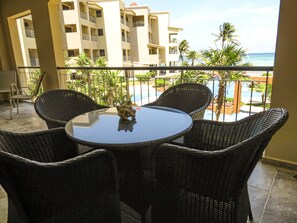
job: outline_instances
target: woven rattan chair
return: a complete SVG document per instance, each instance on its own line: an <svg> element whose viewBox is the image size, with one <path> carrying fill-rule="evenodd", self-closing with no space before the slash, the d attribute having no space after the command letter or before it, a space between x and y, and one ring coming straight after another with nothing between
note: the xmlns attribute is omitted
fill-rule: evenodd
<svg viewBox="0 0 297 223"><path fill-rule="evenodd" d="M178 109L187 113L195 119L202 119L204 115L205 110L210 103L212 98L212 94L210 90L207 86L201 84L195 83L182 83L184 84L179 84L169 88L160 95L159 98L152 102L143 106L160 106L169 107L173 108Z"/></svg>
<svg viewBox="0 0 297 223"><path fill-rule="evenodd" d="M152 206L152 215L153 223L163 223L167 222L176 223L216 222L214 223L229 222L246 223L248 214L250 210L249 200L247 190L247 181L272 136L283 126L288 117L288 112L284 109L271 109L248 117L239 121L231 123L223 123L214 121L200 120L195 121L192 130L185 137L184 146L169 144L164 144L156 149L155 158L155 178L157 183L157 187Z"/></svg>
<svg viewBox="0 0 297 223"><path fill-rule="evenodd" d="M48 91L40 95L36 100L34 105L36 113L44 120L45 120L47 125L49 129L59 127L65 127L66 123L75 117L83 113L104 108L108 108L106 106L100 105L96 103L93 99L82 93L72 90L61 89L55 90Z"/></svg>
<svg viewBox="0 0 297 223"><path fill-rule="evenodd" d="M0 131L0 183L7 193L9 200L9 222L51 223L96 222L105 222L111 223L120 222L120 208L118 188L116 164L113 155L105 150L96 150L80 156L76 156L76 148L74 143L67 137L63 128L58 128L40 132L28 133L12 133L4 131ZM13 205L20 216L14 221L16 214L11 212Z"/></svg>

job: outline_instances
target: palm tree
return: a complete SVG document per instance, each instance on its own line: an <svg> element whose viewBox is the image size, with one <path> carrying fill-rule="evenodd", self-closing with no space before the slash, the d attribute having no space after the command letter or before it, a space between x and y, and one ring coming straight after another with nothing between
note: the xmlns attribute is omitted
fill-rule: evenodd
<svg viewBox="0 0 297 223"><path fill-rule="evenodd" d="M212 66L246 66L249 64L243 64L243 60L245 56L246 51L240 46L238 42L233 39L235 30L234 26L229 23L225 23L220 26L220 31L217 37L216 41L221 40L221 48L211 48L207 50L204 50L200 53L203 57L205 65ZM227 81L234 80L239 80L244 78L241 72L235 71L218 71L217 76L220 78L217 99L217 104L215 109L216 119L217 120L219 119L225 98L225 94Z"/></svg>
<svg viewBox="0 0 297 223"><path fill-rule="evenodd" d="M126 94L126 90L122 83L123 82L123 78L124 77L120 76L119 77L120 71L105 70L98 70L100 71L96 72L99 87L98 90L97 94L101 96L102 100L102 102L100 103L111 106L115 106L122 103L127 100ZM106 67L107 63L104 57L100 57L95 61L95 65L99 67Z"/></svg>
<svg viewBox="0 0 297 223"><path fill-rule="evenodd" d="M234 26L230 23L226 22L221 25L220 24L219 31L220 29L219 34L213 34L217 37L215 41L221 41L221 47L223 48L225 43L228 42L235 44L238 44L237 40L234 38L238 36L236 35L235 34L236 30Z"/></svg>
<svg viewBox="0 0 297 223"><path fill-rule="evenodd" d="M179 43L179 47L178 45L180 55L179 56L181 62L182 62L184 61L183 56L188 52L189 48L189 44L187 40L183 40Z"/></svg>
<svg viewBox="0 0 297 223"><path fill-rule="evenodd" d="M92 63L90 58L84 53L81 53L75 60L77 65L83 67L89 67L91 64Z"/></svg>
<svg viewBox="0 0 297 223"><path fill-rule="evenodd" d="M107 65L106 59L104 57L100 57L95 61L95 65L101 67L106 67Z"/></svg>
<svg viewBox="0 0 297 223"><path fill-rule="evenodd" d="M189 51L187 55L187 59L191 60L192 61L191 65L192 64L193 67L194 65L194 61L200 57L201 56L197 53L199 52L193 51Z"/></svg>

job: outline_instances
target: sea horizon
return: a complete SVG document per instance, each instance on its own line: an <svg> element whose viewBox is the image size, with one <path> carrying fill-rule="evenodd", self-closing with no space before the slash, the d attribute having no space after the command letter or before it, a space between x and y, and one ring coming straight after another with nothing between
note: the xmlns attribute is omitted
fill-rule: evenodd
<svg viewBox="0 0 297 223"><path fill-rule="evenodd" d="M244 59L244 62L247 62L253 65L254 66L273 66L274 64L275 52L269 52L271 53L265 52L267 53L247 53Z"/></svg>

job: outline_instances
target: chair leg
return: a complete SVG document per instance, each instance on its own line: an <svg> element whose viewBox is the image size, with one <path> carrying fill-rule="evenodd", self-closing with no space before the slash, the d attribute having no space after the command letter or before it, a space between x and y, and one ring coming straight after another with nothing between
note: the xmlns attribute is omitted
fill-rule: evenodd
<svg viewBox="0 0 297 223"><path fill-rule="evenodd" d="M12 119L12 99L8 100L10 101L10 119Z"/></svg>
<svg viewBox="0 0 297 223"><path fill-rule="evenodd" d="M253 216L251 208L251 206L250 204L249 211L249 215L248 216L250 221L253 221Z"/></svg>
<svg viewBox="0 0 297 223"><path fill-rule="evenodd" d="M253 216L251 206L249 195L248 190L247 191L247 197L248 201L249 209L248 217L250 221L253 221Z"/></svg>
<svg viewBox="0 0 297 223"><path fill-rule="evenodd" d="M17 114L19 114L19 100L17 100Z"/></svg>
<svg viewBox="0 0 297 223"><path fill-rule="evenodd" d="M142 214L144 215L141 215L141 223L146 223L146 214Z"/></svg>

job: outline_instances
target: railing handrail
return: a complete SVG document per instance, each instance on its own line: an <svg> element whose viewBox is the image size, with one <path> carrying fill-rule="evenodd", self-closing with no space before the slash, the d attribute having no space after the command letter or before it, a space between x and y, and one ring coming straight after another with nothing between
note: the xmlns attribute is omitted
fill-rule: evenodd
<svg viewBox="0 0 297 223"><path fill-rule="evenodd" d="M149 66L133 67L100 67L96 66L90 67L66 67L61 66L57 67L58 70L69 69L75 69L96 70L203 70L216 71L216 70L229 71L273 71L274 66L165 66L159 67L161 66L157 66L147 67ZM23 69L28 68L26 69L35 68L39 68L41 67L23 66L19 66L18 69Z"/></svg>
<svg viewBox="0 0 297 223"><path fill-rule="evenodd" d="M159 67L161 66L156 66L150 67L146 66L134 67L136 66L126 67L100 67L95 66L91 67L57 67L58 70L63 69L75 69L96 70L205 70L214 71L218 70L227 71L273 71L273 66L165 66ZM21 68L31 68L29 67L18 67Z"/></svg>

